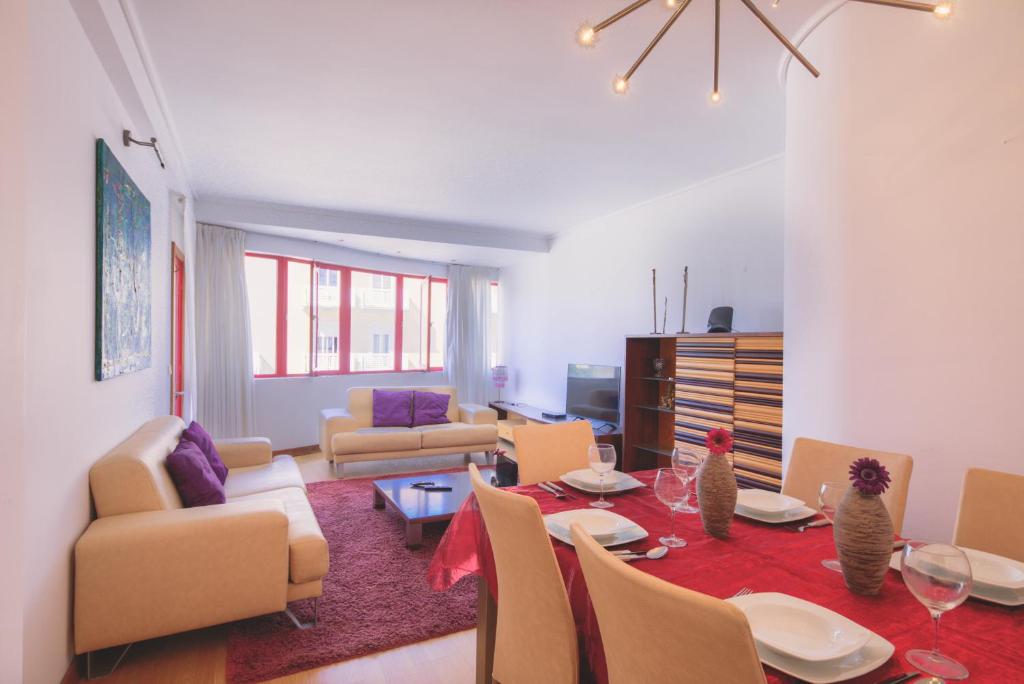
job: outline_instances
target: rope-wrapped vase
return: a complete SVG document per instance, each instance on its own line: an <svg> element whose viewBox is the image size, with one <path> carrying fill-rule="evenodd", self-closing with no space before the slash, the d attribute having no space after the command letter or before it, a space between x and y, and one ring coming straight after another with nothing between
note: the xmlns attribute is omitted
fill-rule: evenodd
<svg viewBox="0 0 1024 684"><path fill-rule="evenodd" d="M851 474L857 467L862 473L876 466L884 479L883 486L865 486L862 480L854 478L854 485L847 491L836 510L833 533L839 560L846 585L854 593L864 595L877 595L884 582L893 550L894 530L890 516L879 495L888 485L888 473L872 459L861 459L851 467ZM860 467L861 461L874 463Z"/></svg>
<svg viewBox="0 0 1024 684"><path fill-rule="evenodd" d="M698 501L702 523L705 531L716 538L726 538L734 515L737 497L737 485L734 473L725 455L713 454L707 457L699 468L697 478L697 489Z"/></svg>

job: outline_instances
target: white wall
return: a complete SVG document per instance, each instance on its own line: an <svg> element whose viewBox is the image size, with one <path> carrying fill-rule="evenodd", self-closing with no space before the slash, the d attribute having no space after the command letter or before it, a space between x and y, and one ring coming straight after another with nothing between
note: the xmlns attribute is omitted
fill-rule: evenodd
<svg viewBox="0 0 1024 684"><path fill-rule="evenodd" d="M268 378L255 380L255 428L257 434L270 438L275 449L285 449L318 444L318 417L321 409L347 406L346 393L350 387L371 386L411 386L444 384L444 373L409 372L286 378ZM245 243L247 250L315 259L334 264L418 275L447 276L447 265L437 263L382 256L321 243L283 238L250 232Z"/></svg>
<svg viewBox="0 0 1024 684"><path fill-rule="evenodd" d="M28 343L24 356L27 455L25 461L24 498L25 541L24 622L24 682L50 684L61 680L71 656L72 546L90 521L88 469L100 456L151 417L169 412L170 312L170 198L169 173L161 170L149 149L126 149L120 145L121 128L133 126L67 0L36 0L29 3L27 127L21 132L30 145L26 173L25 268L31 279L22 291L26 301ZM152 249L152 365L150 369L102 382L93 380L95 249L95 138L103 137L151 203Z"/></svg>
<svg viewBox="0 0 1024 684"><path fill-rule="evenodd" d="M962 476L969 465L1024 473L1024 460L1016 431L1024 373L1019 354L1024 333L1024 191L1024 39L1024 4L1017 0L961 0L954 20L943 24L926 15L852 3L839 10L811 35L802 48L824 73L817 82L791 66L787 90L786 307L785 435L788 452L794 438L801 435L912 454L916 460L905 529L908 534L949 540Z"/></svg>
<svg viewBox="0 0 1024 684"><path fill-rule="evenodd" d="M4 550L0 570L0 682L19 682L22 678L22 615L24 580L24 441L25 341L25 230L25 182L23 170L28 150L24 130L27 118L26 97L27 88L26 69L27 1L0 2L0 92L4 93L3 113L0 117L0 150L4 151L0 164L0 228L6 257L0 272L0 318L4 323L4 333L0 338L0 352L4 361L0 368L0 434L4 434L4 449L0 454L3 476L0 480L0 547Z"/></svg>
<svg viewBox="0 0 1024 684"><path fill-rule="evenodd" d="M556 239L550 253L531 257L502 271L502 301L504 308L505 356L512 373L511 398L545 408L564 409L566 365L575 362L624 366L625 335L650 333L652 326L651 268L658 268L659 329L664 296L669 296L668 332L680 330L683 266L689 265L688 332L704 332L711 307L728 304L735 308L734 328L745 332L782 330L783 161L774 159L580 225Z"/></svg>

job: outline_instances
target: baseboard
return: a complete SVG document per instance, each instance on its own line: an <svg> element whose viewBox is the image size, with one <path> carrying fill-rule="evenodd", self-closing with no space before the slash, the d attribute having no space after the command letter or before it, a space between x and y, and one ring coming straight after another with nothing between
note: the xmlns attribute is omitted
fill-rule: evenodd
<svg viewBox="0 0 1024 684"><path fill-rule="evenodd" d="M319 445L311 445L309 446L305 446L273 451L273 455L280 455L284 454L294 456L301 456L318 453L321 451Z"/></svg>

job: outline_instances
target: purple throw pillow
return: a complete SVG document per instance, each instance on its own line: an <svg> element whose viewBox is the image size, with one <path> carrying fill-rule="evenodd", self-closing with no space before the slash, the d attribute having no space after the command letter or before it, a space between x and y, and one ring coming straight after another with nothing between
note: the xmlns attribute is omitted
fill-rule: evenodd
<svg viewBox="0 0 1024 684"><path fill-rule="evenodd" d="M221 484L225 484L228 473L228 469L219 455L212 438L204 428L197 421L192 421L186 430L182 433L181 438L197 445L208 461L213 471Z"/></svg>
<svg viewBox="0 0 1024 684"><path fill-rule="evenodd" d="M226 503L224 487L212 469L210 464L198 445L183 438L172 453L167 457L166 464L167 469L185 506L192 507Z"/></svg>
<svg viewBox="0 0 1024 684"><path fill-rule="evenodd" d="M372 426L377 427L412 427L412 413L413 391L390 391L374 389L372 401Z"/></svg>
<svg viewBox="0 0 1024 684"><path fill-rule="evenodd" d="M413 426L444 424L452 422L447 418L448 406L451 398L449 394L419 391L415 391L413 401Z"/></svg>

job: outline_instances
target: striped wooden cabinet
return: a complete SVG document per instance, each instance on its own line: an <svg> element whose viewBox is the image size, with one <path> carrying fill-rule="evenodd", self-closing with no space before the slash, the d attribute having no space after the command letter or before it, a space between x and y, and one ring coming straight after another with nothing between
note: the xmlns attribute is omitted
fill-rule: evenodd
<svg viewBox="0 0 1024 684"><path fill-rule="evenodd" d="M706 456L705 437L708 430L719 426L734 433L734 450L731 456L739 485L777 491L781 488L782 427L783 333L725 333L670 336L639 336L627 338L625 397L624 467L631 470L669 465L672 448L679 446ZM660 376L654 374L654 361L658 357L666 364Z"/></svg>

